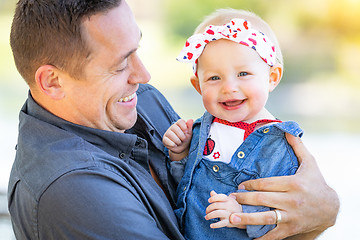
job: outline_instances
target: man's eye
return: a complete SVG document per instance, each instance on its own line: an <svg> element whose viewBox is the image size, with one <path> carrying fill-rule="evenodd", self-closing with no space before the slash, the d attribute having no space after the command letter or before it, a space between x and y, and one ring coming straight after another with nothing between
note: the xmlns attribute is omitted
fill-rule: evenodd
<svg viewBox="0 0 360 240"><path fill-rule="evenodd" d="M116 70L116 72L120 73L121 72L125 70L126 70L126 69L128 66L128 61L126 58L118 67Z"/></svg>
<svg viewBox="0 0 360 240"><path fill-rule="evenodd" d="M124 67L120 69L118 69L115 71L119 73L124 71L127 67L127 66Z"/></svg>
<svg viewBox="0 0 360 240"><path fill-rule="evenodd" d="M239 74L238 72L238 77L246 76L249 74L246 72L240 72Z"/></svg>
<svg viewBox="0 0 360 240"><path fill-rule="evenodd" d="M219 80L221 78L217 76L212 76L214 77L210 77L209 80Z"/></svg>

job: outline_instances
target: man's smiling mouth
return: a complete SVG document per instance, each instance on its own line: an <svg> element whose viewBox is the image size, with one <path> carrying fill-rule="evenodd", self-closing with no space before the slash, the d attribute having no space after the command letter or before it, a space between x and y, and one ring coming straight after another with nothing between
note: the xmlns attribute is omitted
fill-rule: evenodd
<svg viewBox="0 0 360 240"><path fill-rule="evenodd" d="M136 93L135 91L132 95L122 98L119 99L118 102L128 102L132 100L136 95Z"/></svg>

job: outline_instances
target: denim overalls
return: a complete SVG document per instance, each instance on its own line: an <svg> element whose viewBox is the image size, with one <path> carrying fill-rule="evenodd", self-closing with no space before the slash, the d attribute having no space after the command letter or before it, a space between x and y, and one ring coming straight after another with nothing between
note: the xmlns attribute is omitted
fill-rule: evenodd
<svg viewBox="0 0 360 240"><path fill-rule="evenodd" d="M193 134L188 157L179 162L173 162L172 167L172 173L179 176L183 175L177 189L177 208L175 212L186 239L250 239L259 237L275 227L275 225L255 226L247 226L246 230L235 228L227 228L211 229L210 224L218 221L216 220L205 220L205 209L209 205L208 200L210 196L210 191L213 190L218 193L229 194L233 192L238 192L237 188L240 183L247 180L275 176L291 175L295 173L298 167L298 161L291 147L287 142L285 136L285 131L295 136L301 136L302 132L297 123L291 121L274 124L262 127L252 133L239 147L233 155L230 164L226 163L206 160L203 156L203 152L213 118L207 111L201 118L195 121L193 128ZM271 210L267 207L243 205L243 212L257 212ZM185 170L181 167L186 161Z"/></svg>

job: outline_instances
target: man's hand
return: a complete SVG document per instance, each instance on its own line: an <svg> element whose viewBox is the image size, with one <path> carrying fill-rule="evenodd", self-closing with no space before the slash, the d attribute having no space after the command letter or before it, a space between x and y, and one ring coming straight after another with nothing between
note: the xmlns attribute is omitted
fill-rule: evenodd
<svg viewBox="0 0 360 240"><path fill-rule="evenodd" d="M335 191L327 185L318 167L314 158L308 151L300 139L286 133L287 141L292 147L300 163L300 167L295 175L251 180L242 183L238 188L256 192L250 192L232 193L240 204L257 205L266 206L280 210L282 220L277 227L257 240L268 240L283 239L290 236L294 236L288 239L313 239L335 223L339 208L339 200ZM274 211L267 211L267 212L232 214L229 221L234 225L267 225L276 223L276 215Z"/></svg>

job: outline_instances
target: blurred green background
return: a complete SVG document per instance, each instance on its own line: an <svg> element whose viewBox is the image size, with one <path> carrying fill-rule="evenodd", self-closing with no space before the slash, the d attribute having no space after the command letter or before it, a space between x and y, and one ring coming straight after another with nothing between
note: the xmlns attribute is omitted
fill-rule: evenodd
<svg viewBox="0 0 360 240"><path fill-rule="evenodd" d="M216 9L229 7L250 10L256 13L268 22L278 37L285 58L285 72L280 85L271 93L267 108L276 116L283 120L295 120L305 129L304 142L315 157L328 183L338 192L342 204L337 224L326 232L320 239L357 239L356 223L359 212L357 205L360 200L360 194L356 186L360 181L358 156L356 149L360 147L360 59L360 0L304 0L300 1L286 0L186 0L179 1L163 0L128 0L143 33L139 54L152 76L151 83L160 89L180 115L185 118L198 118L203 112L201 98L190 85L189 78L192 74L191 66L175 60L184 43L204 17ZM15 4L15 0L0 0L0 126L1 132L0 145L2 156L0 170L0 239L13 239L7 215L5 196L7 181L14 156L17 133L18 112L27 96L27 86L16 71L9 46L9 35L12 15Z"/></svg>
<svg viewBox="0 0 360 240"><path fill-rule="evenodd" d="M360 118L360 98L359 94L360 86L360 63L358 59L360 55L360 2L348 0L340 1L333 0L299 1L274 0L270 1L263 0L241 1L235 0L225 1L205 0L163 1L152 1L146 6L140 5L138 17L140 25L149 30L144 36L143 45L148 47L144 57L145 62L153 76L153 84L164 90L171 92L170 97L185 94L181 101L176 101L177 110L183 113L185 117L197 117L192 98L187 98L188 92L180 93L186 89L190 88L189 79L191 67L187 64L176 62L175 58L184 44L185 39L191 35L197 25L201 22L204 17L218 8L230 7L254 11L268 22L278 37L285 59L285 74L277 90L270 95L269 108L277 116L282 119L295 119L301 122L304 127L316 131L360 131L357 123Z"/></svg>

